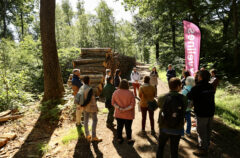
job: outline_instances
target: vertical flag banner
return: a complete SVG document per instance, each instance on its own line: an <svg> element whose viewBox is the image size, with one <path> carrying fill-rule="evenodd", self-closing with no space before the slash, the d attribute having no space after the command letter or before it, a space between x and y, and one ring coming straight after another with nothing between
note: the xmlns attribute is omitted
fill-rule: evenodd
<svg viewBox="0 0 240 158"><path fill-rule="evenodd" d="M201 33L198 27L194 24L190 22L184 20L183 22L184 28L184 37L185 55L185 64L186 70L188 70L190 72L191 76L194 76L194 74L197 70L198 71L199 66L200 48Z"/></svg>

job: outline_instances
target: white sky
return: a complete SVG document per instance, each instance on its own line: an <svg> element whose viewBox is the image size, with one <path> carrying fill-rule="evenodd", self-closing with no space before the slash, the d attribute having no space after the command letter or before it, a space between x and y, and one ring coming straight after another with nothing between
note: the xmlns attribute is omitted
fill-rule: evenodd
<svg viewBox="0 0 240 158"><path fill-rule="evenodd" d="M117 0L119 1L113 0L106 0L104 1L108 4L109 8L114 9L113 14L117 21L120 21L121 19L126 20L132 22L132 17L133 17L131 12L129 11L126 12L123 5L121 5L121 2L124 0ZM86 12L87 13L96 14L95 9L98 5L101 0L84 0L85 4L84 4ZM68 0L70 1L72 6L74 10L76 10L76 6L77 0ZM56 0L57 3L61 3L63 1L61 0Z"/></svg>

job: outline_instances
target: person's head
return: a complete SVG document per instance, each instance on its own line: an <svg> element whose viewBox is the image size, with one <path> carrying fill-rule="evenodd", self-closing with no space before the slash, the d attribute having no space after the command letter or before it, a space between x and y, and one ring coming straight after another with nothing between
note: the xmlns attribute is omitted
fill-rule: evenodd
<svg viewBox="0 0 240 158"><path fill-rule="evenodd" d="M80 69L73 69L73 74L77 76L80 76Z"/></svg>
<svg viewBox="0 0 240 158"><path fill-rule="evenodd" d="M121 80L119 87L121 89L123 89L128 90L129 88L129 84L127 80L126 79L122 79L124 80Z"/></svg>
<svg viewBox="0 0 240 158"><path fill-rule="evenodd" d="M149 76L145 76L144 79L144 83L148 83L149 85L150 81L150 77Z"/></svg>
<svg viewBox="0 0 240 158"><path fill-rule="evenodd" d="M181 89L181 80L178 78L174 77L170 79L168 85L169 85L169 89L172 91L177 91L178 93Z"/></svg>
<svg viewBox="0 0 240 158"><path fill-rule="evenodd" d="M170 63L168 66L168 70L171 70L172 69L172 65Z"/></svg>
<svg viewBox="0 0 240 158"><path fill-rule="evenodd" d="M216 69L211 69L210 72L212 77L215 77L217 72Z"/></svg>
<svg viewBox="0 0 240 158"><path fill-rule="evenodd" d="M209 82L210 78L210 74L209 71L205 70L200 70L199 73L198 77L198 81L200 81Z"/></svg>
<svg viewBox="0 0 240 158"><path fill-rule="evenodd" d="M84 76L83 80L84 84L89 85L90 84L90 80L89 76Z"/></svg>
<svg viewBox="0 0 240 158"><path fill-rule="evenodd" d="M106 75L111 76L111 70L110 69L106 69Z"/></svg>
<svg viewBox="0 0 240 158"><path fill-rule="evenodd" d="M133 69L134 72L137 72L137 68L135 66Z"/></svg>
<svg viewBox="0 0 240 158"><path fill-rule="evenodd" d="M153 66L152 71L155 72L157 71L155 66L154 68Z"/></svg>
<svg viewBox="0 0 240 158"><path fill-rule="evenodd" d="M121 74L121 73L120 69L116 69L115 74L115 76L120 76Z"/></svg>
<svg viewBox="0 0 240 158"><path fill-rule="evenodd" d="M113 78L110 76L108 76L107 79L107 83L113 84Z"/></svg>
<svg viewBox="0 0 240 158"><path fill-rule="evenodd" d="M191 87L195 86L195 78L191 76L189 76L187 77L185 83L186 81L186 86L191 86Z"/></svg>
<svg viewBox="0 0 240 158"><path fill-rule="evenodd" d="M183 75L185 79L186 78L189 76L190 76L190 75L189 71L184 71Z"/></svg>

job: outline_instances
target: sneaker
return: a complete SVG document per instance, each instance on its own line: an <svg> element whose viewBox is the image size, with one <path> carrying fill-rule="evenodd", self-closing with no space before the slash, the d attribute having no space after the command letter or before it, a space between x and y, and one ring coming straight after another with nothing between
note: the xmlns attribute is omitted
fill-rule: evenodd
<svg viewBox="0 0 240 158"><path fill-rule="evenodd" d="M91 140L91 136L89 135L87 136L86 137L87 141L90 142Z"/></svg>
<svg viewBox="0 0 240 158"><path fill-rule="evenodd" d="M156 134L155 130L151 130L151 135L156 135Z"/></svg>
<svg viewBox="0 0 240 158"><path fill-rule="evenodd" d="M120 144L122 144L124 140L122 139L117 139L117 142Z"/></svg>
<svg viewBox="0 0 240 158"><path fill-rule="evenodd" d="M207 150L199 149L196 151L192 153L196 156L202 157L200 156L207 156L208 154Z"/></svg>
<svg viewBox="0 0 240 158"><path fill-rule="evenodd" d="M99 137L94 137L93 139L92 137L92 142L102 142L102 139L98 138Z"/></svg>
<svg viewBox="0 0 240 158"><path fill-rule="evenodd" d="M131 139L129 139L128 138L127 143L131 145L134 144L135 140Z"/></svg>

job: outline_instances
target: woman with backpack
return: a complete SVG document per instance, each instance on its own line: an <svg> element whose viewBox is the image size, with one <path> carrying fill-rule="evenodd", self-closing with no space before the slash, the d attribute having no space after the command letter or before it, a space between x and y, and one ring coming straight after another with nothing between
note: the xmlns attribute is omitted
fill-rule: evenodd
<svg viewBox="0 0 240 158"><path fill-rule="evenodd" d="M117 140L119 144L123 143L122 131L125 125L125 127L127 136L127 140L128 144L131 144L135 141L133 140L132 139L132 123L135 116L135 97L133 93L129 89L129 84L127 80L125 79L124 79L120 82L119 89L114 92L112 98L112 104L115 108L115 112L114 115L117 121Z"/></svg>
<svg viewBox="0 0 240 158"><path fill-rule="evenodd" d="M188 100L188 105L186 111L185 117L187 124L187 125L186 132L185 130L187 136L190 136L191 134L191 111L192 105L193 107L192 101ZM188 96L187 95L195 85L195 81L194 77L188 76L190 77L187 77L185 82L186 84L183 88L182 93L184 96Z"/></svg>
<svg viewBox="0 0 240 158"><path fill-rule="evenodd" d="M149 117L151 126L151 134L153 135L155 134L154 125L154 112L153 110L149 110L148 105L149 102L153 101L156 93L155 86L154 88L151 84L150 86L150 78L149 76L145 76L144 79L144 84L140 87L139 94L140 100L140 104L142 116L142 134L145 135L146 133L145 129L146 121L147 112L149 113Z"/></svg>

